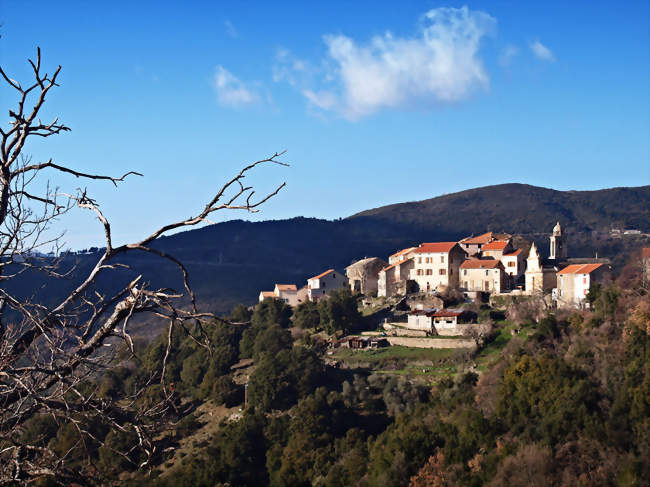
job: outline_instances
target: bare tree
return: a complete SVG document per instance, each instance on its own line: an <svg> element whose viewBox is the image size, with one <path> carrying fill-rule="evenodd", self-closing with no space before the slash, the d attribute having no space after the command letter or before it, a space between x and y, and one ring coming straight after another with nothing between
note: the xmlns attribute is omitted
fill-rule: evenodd
<svg viewBox="0 0 650 487"><path fill-rule="evenodd" d="M77 446L90 442L102 446L102 440L94 435L88 425L99 420L112 429L131 434L139 451L139 467L145 468L151 464L157 448L153 439L159 418L175 408L173 389L165 381L165 368L176 329L190 334L198 345L210 348L203 326L218 317L198 310L187 270L179 260L151 244L167 232L208 222L213 213L224 210L254 211L284 188L284 182L267 194L257 198L253 187L245 184L246 177L257 167L264 164L287 165L279 160L282 153L248 164L215 191L214 196L196 216L167 224L136 242L114 246L110 223L86 189L66 192L42 182L48 173L73 175L81 180L99 180L117 185L130 176L142 176L133 170L117 177L78 171L52 160L33 162L25 153L26 144L31 138L58 135L70 129L57 119L45 124L39 117L49 91L56 87L61 69L60 65L51 75L43 72L40 48L35 61L29 60L34 78L27 87L10 78L1 67L0 75L17 96L17 105L9 111L9 124L0 130L0 484L26 483L47 475L62 483L73 480L92 484L95 473L91 464L69 463L69 452L57 452L39 442L23 440L25 423L37 415L47 415L61 425L72 425L78 432ZM150 377L149 383L161 384L164 398L144 407L135 403L145 386L134 391L131 397L118 402L98 396L88 380L106 365L107 353L100 353L110 337L120 337L133 354L134 347L129 328L133 318L145 313L167 320L167 350L157 372ZM59 259L42 253L52 247L57 255L62 244L59 217L75 208L93 212L101 225L105 240L105 249L94 266L79 279L73 291L52 306L38 299L21 297L9 291L10 284L30 273L42 273L44 279L67 279L73 274L62 270ZM98 286L98 276L117 275L130 267L123 262L123 256L136 252L146 253L173 263L182 275L183 289L149 288L146 276L138 275L116 292L109 293ZM115 451L127 459L129 452Z"/></svg>

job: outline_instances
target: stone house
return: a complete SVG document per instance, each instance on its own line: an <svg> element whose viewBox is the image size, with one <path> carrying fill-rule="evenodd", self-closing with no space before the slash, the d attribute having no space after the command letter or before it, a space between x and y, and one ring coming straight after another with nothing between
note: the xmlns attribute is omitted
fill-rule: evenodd
<svg viewBox="0 0 650 487"><path fill-rule="evenodd" d="M295 284L275 284L273 291L261 291L259 297L260 302L267 298L279 299L291 306L295 307L306 299L306 290L304 287L299 290Z"/></svg>
<svg viewBox="0 0 650 487"><path fill-rule="evenodd" d="M473 236L462 239L459 243L461 247L470 257L481 253L484 245L496 240L510 240L512 236L508 234L502 233L487 232L477 236Z"/></svg>
<svg viewBox="0 0 650 487"><path fill-rule="evenodd" d="M514 284L522 275L523 277L526 267L526 261L522 249L517 249L512 251L502 254L504 255L500 259L505 269L506 275L509 275Z"/></svg>
<svg viewBox="0 0 650 487"><path fill-rule="evenodd" d="M461 287L466 290L472 292L476 291L501 293L506 287L505 271L503 265L499 260L491 259L470 259L463 262L460 267L461 278Z"/></svg>
<svg viewBox="0 0 650 487"><path fill-rule="evenodd" d="M557 288L553 294L558 307L575 307L584 308L589 306L585 300L590 289L593 284L605 282L609 277L609 267L601 263L593 263L591 264L572 264L566 267L557 273Z"/></svg>
<svg viewBox="0 0 650 487"><path fill-rule="evenodd" d="M274 288L274 293L277 298L283 301L291 306L298 306L298 290L296 284L276 284Z"/></svg>
<svg viewBox="0 0 650 487"><path fill-rule="evenodd" d="M376 257L370 257L357 261L346 268L346 275L350 285L350 289L354 292L359 292L365 295L369 293L378 291L378 283L380 271L387 266L386 262Z"/></svg>
<svg viewBox="0 0 650 487"><path fill-rule="evenodd" d="M435 242L433 243L422 243L414 252L414 267L410 272L410 278L416 282L421 292L441 291L447 288L454 288L459 286L459 268L466 256L465 251L455 242Z"/></svg>
<svg viewBox="0 0 650 487"><path fill-rule="evenodd" d="M446 309L439 310L435 309L430 309L426 310L413 310L408 315L407 328L414 330L422 330L431 333L446 335L458 333L458 324L468 323L473 321L474 315L470 312L462 310Z"/></svg>
<svg viewBox="0 0 650 487"><path fill-rule="evenodd" d="M388 260L389 266L399 262L412 258L415 250L418 248L416 247L408 247L410 248L403 249L389 256L389 262Z"/></svg>
<svg viewBox="0 0 650 487"><path fill-rule="evenodd" d="M322 273L307 280L308 298L311 301L317 301L331 291L348 286L348 279L343 275L337 272L334 269L330 269Z"/></svg>
<svg viewBox="0 0 650 487"><path fill-rule="evenodd" d="M409 258L402 260L396 261L392 264L384 268L379 272L378 281L378 296L382 297L407 294L408 281L410 272L414 267L414 258Z"/></svg>

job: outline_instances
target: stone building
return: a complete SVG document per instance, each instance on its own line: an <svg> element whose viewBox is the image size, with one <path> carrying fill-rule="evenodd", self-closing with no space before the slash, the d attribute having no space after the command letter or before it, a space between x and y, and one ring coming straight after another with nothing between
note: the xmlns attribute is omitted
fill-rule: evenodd
<svg viewBox="0 0 650 487"><path fill-rule="evenodd" d="M466 256L465 251L455 242L435 242L433 243L422 243L414 252L414 267L410 272L410 278L416 282L419 290L423 292L442 291L449 287L454 288L459 286L459 268Z"/></svg>
<svg viewBox="0 0 650 487"><path fill-rule="evenodd" d="M471 257L481 253L484 245L497 240L504 241L509 241L512 237L510 234L502 233L487 232L477 236L473 236L462 239L459 243L460 247Z"/></svg>
<svg viewBox="0 0 650 487"><path fill-rule="evenodd" d="M460 269L460 286L467 291L474 292L478 291L500 293L506 288L506 282L505 271L503 265L499 260L491 259L468 259L461 264Z"/></svg>
<svg viewBox="0 0 650 487"><path fill-rule="evenodd" d="M554 293L554 298L558 307L577 307L581 308L588 307L586 299L590 289L595 283L604 283L609 277L609 266L601 263L592 263L588 264L572 264L566 267L557 273L557 289Z"/></svg>
<svg viewBox="0 0 650 487"><path fill-rule="evenodd" d="M378 283L380 271L387 266L386 262L376 257L370 257L357 261L346 268L346 274L350 287L353 292L358 292L365 294L378 291Z"/></svg>
<svg viewBox="0 0 650 487"><path fill-rule="evenodd" d="M550 236L550 246L549 259L556 261L567 259L568 255L566 237L563 233L561 226L559 222L557 222Z"/></svg>
<svg viewBox="0 0 650 487"><path fill-rule="evenodd" d="M525 280L525 290L526 294L539 294L550 293L556 286L556 276L557 268L544 264L534 242L533 242L530 249L526 263Z"/></svg>
<svg viewBox="0 0 650 487"><path fill-rule="evenodd" d="M397 261L381 270L378 277L378 296L382 297L398 295L406 295L409 291L409 275L415 264L413 258L406 259Z"/></svg>

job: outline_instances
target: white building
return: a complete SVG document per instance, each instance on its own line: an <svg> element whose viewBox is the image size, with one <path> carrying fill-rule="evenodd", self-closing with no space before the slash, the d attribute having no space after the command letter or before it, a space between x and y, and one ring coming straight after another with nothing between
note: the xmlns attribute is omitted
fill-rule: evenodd
<svg viewBox="0 0 650 487"><path fill-rule="evenodd" d="M295 284L275 284L273 291L261 291L259 297L260 302L267 298L272 298L281 300L293 307L297 306L301 302L305 300L306 296L305 290L299 290Z"/></svg>
<svg viewBox="0 0 650 487"><path fill-rule="evenodd" d="M333 269L330 269L322 273L307 280L308 298L311 301L316 301L324 296L329 292L340 288L348 286L348 279L344 275L337 272Z"/></svg>
<svg viewBox="0 0 650 487"><path fill-rule="evenodd" d="M594 263L592 264L573 264L568 266L557 273L557 288L554 293L558 307L589 307L585 300L593 283L605 281L608 276L608 267L600 263Z"/></svg>
<svg viewBox="0 0 650 487"><path fill-rule="evenodd" d="M432 292L437 290L439 291L449 287L453 288L459 286L459 267L467 255L456 242L436 242L434 243L422 243L414 252L414 267L410 272L410 279L416 281L420 291Z"/></svg>
<svg viewBox="0 0 650 487"><path fill-rule="evenodd" d="M408 247L410 248L403 249L389 256L389 260L388 262L390 266L397 263L411 258L414 254L414 252L418 247Z"/></svg>
<svg viewBox="0 0 650 487"><path fill-rule="evenodd" d="M503 265L499 260L491 259L470 259L463 262L460 267L461 288L471 292L481 291L479 292L489 292L500 293L505 289L506 279Z"/></svg>

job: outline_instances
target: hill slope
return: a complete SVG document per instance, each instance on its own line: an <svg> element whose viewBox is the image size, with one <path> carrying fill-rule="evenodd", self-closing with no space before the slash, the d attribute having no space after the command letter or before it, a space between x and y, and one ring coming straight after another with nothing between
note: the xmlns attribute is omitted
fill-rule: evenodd
<svg viewBox="0 0 650 487"><path fill-rule="evenodd" d="M504 230L516 233L529 234L548 231L558 219L573 232L587 232L606 229L613 225L623 228L636 228L646 231L650 230L650 186L627 188L616 188L593 191L561 191L521 184L504 184L473 189L416 202L396 204L369 210L353 215L350 219L370 218L375 221L398 222L431 230L435 229L441 233L460 236L485 230Z"/></svg>
<svg viewBox="0 0 650 487"><path fill-rule="evenodd" d="M424 241L453 240L490 230L518 233L536 240L543 252L547 247L547 235L558 219L569 231L569 252L575 256L591 256L596 250L602 257L621 252L623 242L609 239L607 230L612 226L650 231L650 186L581 192L565 192L519 184L507 184L474 189L417 202L397 204L366 211L345 219L332 221L301 217L285 220L259 222L229 221L159 239L156 245L183 261L188 268L201 305L213 311L228 311L239 302L254 304L261 289L271 289L276 282L303 284L310 277L330 267L340 269L365 256L385 257L395 250ZM180 275L172 266L142 255L134 255L127 261L153 285L181 287ZM21 285L23 292L30 292L42 285L42 276L32 276ZM74 256L80 269L87 268L97 256ZM66 286L43 287L43 293L53 300ZM123 280L133 279L133 272L124 272Z"/></svg>

